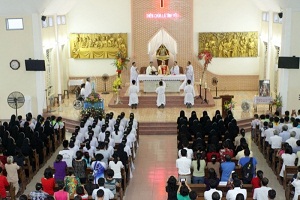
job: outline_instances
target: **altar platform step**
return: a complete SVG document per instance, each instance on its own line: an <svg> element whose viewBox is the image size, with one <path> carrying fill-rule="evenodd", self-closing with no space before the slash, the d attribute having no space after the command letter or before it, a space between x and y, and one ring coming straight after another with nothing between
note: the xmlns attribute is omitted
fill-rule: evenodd
<svg viewBox="0 0 300 200"><path fill-rule="evenodd" d="M244 128L246 132L247 134L247 132L251 132L251 123L254 118L247 118L245 119L241 119L237 121L237 125L239 126L239 129Z"/></svg>
<svg viewBox="0 0 300 200"><path fill-rule="evenodd" d="M138 108L157 108L156 101L157 97L155 93L152 94L154 95L149 95L149 93L145 96L139 96L139 101ZM176 95L178 96L172 95L167 95L166 98L166 107L164 108L185 108L184 101L184 96ZM215 103L211 94L208 91L207 96L208 103L201 103L204 101L196 98L195 101L194 107L211 107L215 106ZM122 104L115 104L114 98L109 102L108 107L115 108L128 108L129 98L128 96L123 96L119 98L121 99Z"/></svg>
<svg viewBox="0 0 300 200"><path fill-rule="evenodd" d="M139 134L142 135L177 135L177 123L175 122L140 122L139 125Z"/></svg>

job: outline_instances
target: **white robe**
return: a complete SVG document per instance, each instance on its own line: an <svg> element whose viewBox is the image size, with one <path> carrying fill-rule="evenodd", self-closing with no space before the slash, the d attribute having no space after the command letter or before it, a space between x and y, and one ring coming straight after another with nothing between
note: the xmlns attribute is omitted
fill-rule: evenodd
<svg viewBox="0 0 300 200"><path fill-rule="evenodd" d="M152 67L150 66L148 66L146 70L146 75L151 75L152 73Z"/></svg>
<svg viewBox="0 0 300 200"><path fill-rule="evenodd" d="M137 86L135 85L131 85L129 88L129 104L127 105L131 106L133 104L138 104L138 93L139 91Z"/></svg>
<svg viewBox="0 0 300 200"><path fill-rule="evenodd" d="M170 71L170 74L173 75L179 75L180 74L179 67L178 65L174 66L173 66Z"/></svg>
<svg viewBox="0 0 300 200"><path fill-rule="evenodd" d="M165 90L166 85L164 81L163 84L163 86L158 86L160 87L156 88L157 98L157 106L161 106L161 104L166 105Z"/></svg>
<svg viewBox="0 0 300 200"><path fill-rule="evenodd" d="M137 67L133 66L131 66L130 73L130 85L132 85L132 80L135 80L136 81L136 85L138 88L139 90L139 83L138 76Z"/></svg>
<svg viewBox="0 0 300 200"><path fill-rule="evenodd" d="M185 106L187 102L188 103L192 103L190 104L194 105L194 95L195 97L194 89L192 85L186 85L184 89L185 94L184 101Z"/></svg>
<svg viewBox="0 0 300 200"><path fill-rule="evenodd" d="M194 83L194 72L193 67L194 66L191 65L187 66L186 71L186 76L187 80L191 80L191 85L195 84Z"/></svg>
<svg viewBox="0 0 300 200"><path fill-rule="evenodd" d="M92 90L91 83L88 81L86 81L85 86L85 98L86 98L91 94Z"/></svg>

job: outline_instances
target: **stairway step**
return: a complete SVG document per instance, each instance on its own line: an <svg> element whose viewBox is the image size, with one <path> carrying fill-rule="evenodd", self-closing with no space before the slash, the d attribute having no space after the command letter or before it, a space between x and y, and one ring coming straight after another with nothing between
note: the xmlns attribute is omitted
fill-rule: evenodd
<svg viewBox="0 0 300 200"><path fill-rule="evenodd" d="M177 131L167 130L160 130L162 131L158 130L143 130L145 131L140 131L139 134L142 135L177 135Z"/></svg>

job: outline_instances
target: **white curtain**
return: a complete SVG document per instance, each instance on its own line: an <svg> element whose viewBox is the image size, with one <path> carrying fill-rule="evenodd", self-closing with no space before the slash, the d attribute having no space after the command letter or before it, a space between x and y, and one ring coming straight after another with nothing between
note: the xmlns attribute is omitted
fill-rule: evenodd
<svg viewBox="0 0 300 200"><path fill-rule="evenodd" d="M151 59L152 55L155 55L158 48L163 44L164 44L167 49L168 49L169 53L174 55L174 57L176 57L177 51L177 43L173 37L167 32L162 27L157 33L149 42L148 45L148 53Z"/></svg>

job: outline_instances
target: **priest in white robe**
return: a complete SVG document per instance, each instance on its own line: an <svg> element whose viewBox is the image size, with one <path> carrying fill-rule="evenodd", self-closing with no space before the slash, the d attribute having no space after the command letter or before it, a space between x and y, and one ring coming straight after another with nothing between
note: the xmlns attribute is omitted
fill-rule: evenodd
<svg viewBox="0 0 300 200"><path fill-rule="evenodd" d="M146 69L146 75L152 75L153 71L154 73L157 72L157 68L156 70L155 66L153 66L153 62L151 60L149 64L149 65Z"/></svg>
<svg viewBox="0 0 300 200"><path fill-rule="evenodd" d="M157 98L157 104L158 108L164 108L166 104L165 90L166 86L165 82L164 81L160 81L159 83L159 87L156 88Z"/></svg>
<svg viewBox="0 0 300 200"><path fill-rule="evenodd" d="M86 79L85 88L85 98L86 98L90 95L92 91L92 87L90 82L90 78L88 78Z"/></svg>
<svg viewBox="0 0 300 200"><path fill-rule="evenodd" d="M132 62L132 65L130 71L130 83L132 86L132 80L135 80L136 84L136 85L138 88L139 90L139 86L138 73L138 68L136 67L136 63L134 62Z"/></svg>
<svg viewBox="0 0 300 200"><path fill-rule="evenodd" d="M170 71L170 74L173 75L179 75L180 74L179 67L176 60L175 62L174 60L174 64Z"/></svg>
<svg viewBox="0 0 300 200"><path fill-rule="evenodd" d="M132 84L129 88L129 104L127 105L131 106L132 110L133 108L137 108L137 105L139 101L138 100L138 94L139 90L137 86L136 85L136 81L134 80L132 80Z"/></svg>
<svg viewBox="0 0 300 200"><path fill-rule="evenodd" d="M194 83L194 73L193 66L192 66L190 61L187 62L186 72L186 76L187 80L190 80L191 81L191 85L195 84Z"/></svg>
<svg viewBox="0 0 300 200"><path fill-rule="evenodd" d="M184 100L184 104L188 107L186 108L191 108L194 104L194 100L195 94L193 85L191 85L191 80L187 80L187 84L184 89L185 95Z"/></svg>

